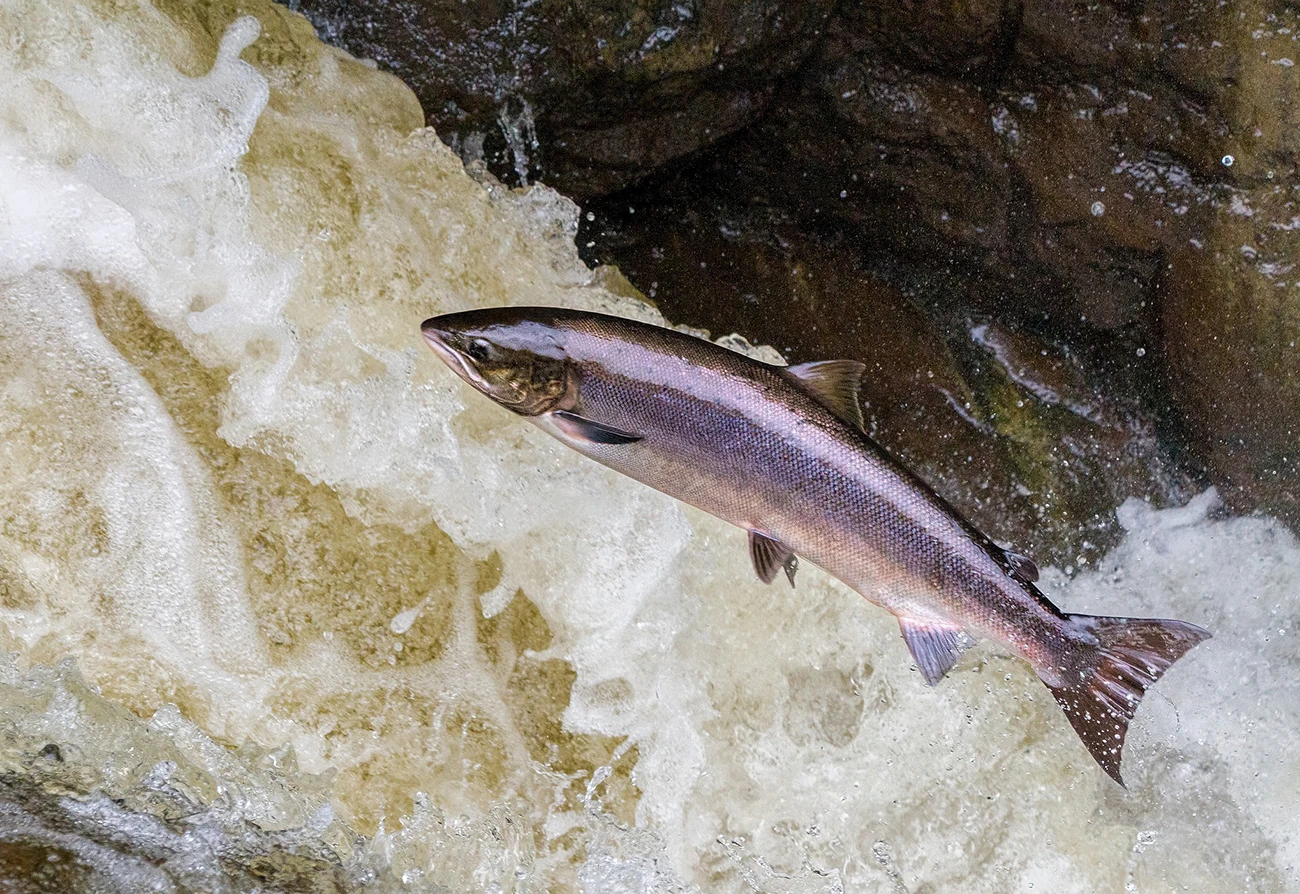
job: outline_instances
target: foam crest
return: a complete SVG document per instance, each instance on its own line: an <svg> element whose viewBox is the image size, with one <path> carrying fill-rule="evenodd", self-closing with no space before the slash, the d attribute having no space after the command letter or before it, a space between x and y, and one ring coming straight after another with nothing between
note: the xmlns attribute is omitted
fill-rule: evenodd
<svg viewBox="0 0 1300 894"><path fill-rule="evenodd" d="M152 389L103 337L84 292L64 274L38 271L0 286L0 326L8 335L0 346L6 368L16 372L0 412L13 457L2 486L12 525L35 536L74 524L72 553L49 555L57 567L28 554L16 563L31 585L49 596L46 606L78 618L85 627L64 623L51 628L47 613L19 608L6 612L10 634L52 661L78 646L94 621L86 597L113 605L123 643L146 649L161 664L181 668L208 689L211 699L246 698L252 693L234 678L266 662L245 597L241 557L214 504L202 462L174 424ZM34 419L33 401L44 418Z"/></svg>

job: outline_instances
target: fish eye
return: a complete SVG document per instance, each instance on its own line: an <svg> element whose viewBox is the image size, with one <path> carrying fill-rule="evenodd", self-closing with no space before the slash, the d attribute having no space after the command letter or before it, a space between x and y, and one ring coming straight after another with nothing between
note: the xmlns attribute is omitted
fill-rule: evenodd
<svg viewBox="0 0 1300 894"><path fill-rule="evenodd" d="M485 339L481 338L474 338L466 346L465 351L471 359L477 362L483 362L487 360L491 354L492 350L492 344Z"/></svg>

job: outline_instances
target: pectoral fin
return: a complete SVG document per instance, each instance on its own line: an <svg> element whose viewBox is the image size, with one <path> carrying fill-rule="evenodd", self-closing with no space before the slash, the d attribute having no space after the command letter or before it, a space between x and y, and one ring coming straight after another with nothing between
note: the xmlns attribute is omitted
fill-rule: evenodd
<svg viewBox="0 0 1300 894"><path fill-rule="evenodd" d="M962 653L975 642L959 627L937 625L933 623L915 621L900 617L899 622L902 635L925 681L932 687L954 666Z"/></svg>
<svg viewBox="0 0 1300 894"><path fill-rule="evenodd" d="M591 443L608 445L629 444L642 440L640 437L566 411L557 411L550 414L551 420L556 428L565 435L570 438Z"/></svg>
<svg viewBox="0 0 1300 894"><path fill-rule="evenodd" d="M861 430L864 424L858 393L861 377L866 368L864 364L850 360L834 360L800 364L786 368L785 373L794 378L815 398L838 416Z"/></svg>
<svg viewBox="0 0 1300 894"><path fill-rule="evenodd" d="M779 569L784 569L791 586L794 587L794 578L798 563L797 558L791 550L783 544L758 532L749 531L749 547L751 559L758 577L766 584L771 584Z"/></svg>

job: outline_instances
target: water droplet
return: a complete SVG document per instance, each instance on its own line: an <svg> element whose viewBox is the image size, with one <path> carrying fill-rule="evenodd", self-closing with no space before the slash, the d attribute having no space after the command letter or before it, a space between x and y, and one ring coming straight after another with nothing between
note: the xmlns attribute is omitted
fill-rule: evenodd
<svg viewBox="0 0 1300 894"><path fill-rule="evenodd" d="M1227 154L1222 157L1221 162L1225 167L1231 167L1235 160L1231 154Z"/></svg>

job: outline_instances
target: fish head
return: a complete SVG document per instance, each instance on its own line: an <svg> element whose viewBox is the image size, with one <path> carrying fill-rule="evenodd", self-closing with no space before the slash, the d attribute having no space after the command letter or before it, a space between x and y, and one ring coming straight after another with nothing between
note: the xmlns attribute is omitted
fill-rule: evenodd
<svg viewBox="0 0 1300 894"><path fill-rule="evenodd" d="M422 325L422 333L430 348L464 381L499 404L521 415L532 416L567 408L576 392L576 373L563 348L563 330L543 319L523 314L513 308L492 308L447 314L428 319Z"/></svg>

